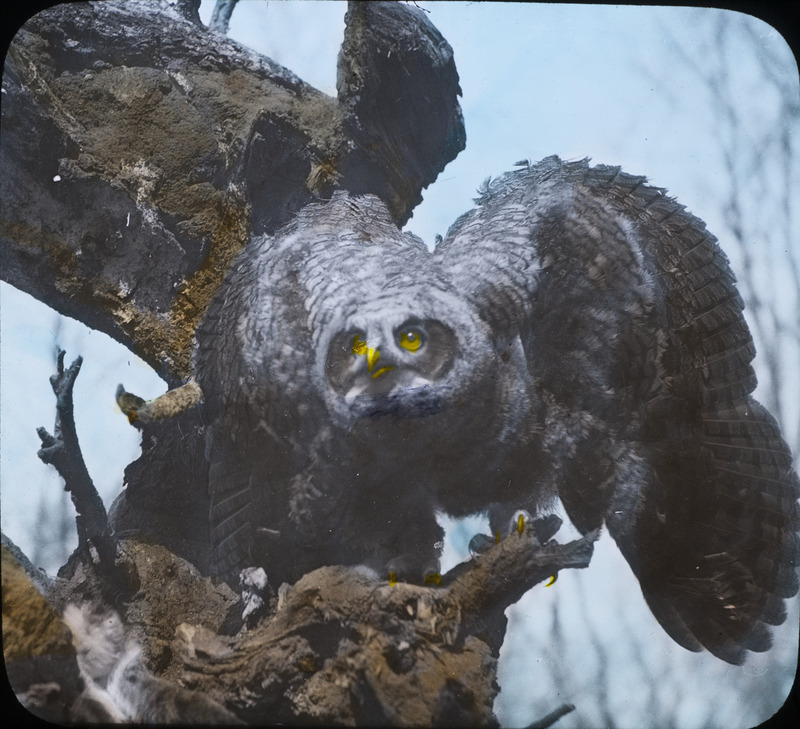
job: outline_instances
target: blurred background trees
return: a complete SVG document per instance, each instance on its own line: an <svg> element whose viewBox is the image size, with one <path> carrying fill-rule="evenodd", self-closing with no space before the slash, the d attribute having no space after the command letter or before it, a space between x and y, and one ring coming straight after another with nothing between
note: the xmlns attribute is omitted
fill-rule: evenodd
<svg viewBox="0 0 800 729"><path fill-rule="evenodd" d="M759 397L780 423L797 461L800 450L800 391L797 380L800 355L800 221L797 212L797 195L800 184L800 93L796 74L787 73L786 65L773 46L762 43L764 31L741 14L720 12L698 18L706 28L703 45L689 45L670 29L664 29L669 54L699 80L706 93L707 111L703 116L719 156L724 177L707 184L709 195L718 209L722 228L712 228L723 244L737 272L740 290L746 303L745 313L758 350L756 366L759 377ZM752 92L748 97L733 85L731 68L746 68ZM671 97L668 102L681 104L680 98Z"/></svg>

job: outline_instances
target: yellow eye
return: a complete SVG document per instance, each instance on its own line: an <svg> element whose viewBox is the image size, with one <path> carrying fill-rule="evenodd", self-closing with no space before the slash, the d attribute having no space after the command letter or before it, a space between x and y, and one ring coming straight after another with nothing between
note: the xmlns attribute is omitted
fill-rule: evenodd
<svg viewBox="0 0 800 729"><path fill-rule="evenodd" d="M410 352L415 352L420 348L422 341L421 333L414 329L403 329L399 335L399 345Z"/></svg>

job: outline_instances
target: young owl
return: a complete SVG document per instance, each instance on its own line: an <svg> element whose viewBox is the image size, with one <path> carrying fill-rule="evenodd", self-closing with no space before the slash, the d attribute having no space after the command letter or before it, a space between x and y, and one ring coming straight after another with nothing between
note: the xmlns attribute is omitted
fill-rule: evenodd
<svg viewBox="0 0 800 729"><path fill-rule="evenodd" d="M212 539L217 570L229 574L248 565L263 565L274 585L326 564L360 564L415 580L437 569L441 536L436 511L458 516L488 510L494 534L519 509L542 514L559 498L571 520L583 533L605 524L638 578L651 611L676 642L691 650L707 649L728 662L740 663L746 650L767 650L771 640L765 624L778 624L786 617L782 599L796 594L800 485L774 419L752 398L754 349L727 259L703 223L660 190L615 168L550 158L485 183L475 209L460 218L432 253L414 236L399 232L379 198L336 193L332 200L308 205L280 232L252 240L236 262L197 333L196 374L206 398Z"/></svg>

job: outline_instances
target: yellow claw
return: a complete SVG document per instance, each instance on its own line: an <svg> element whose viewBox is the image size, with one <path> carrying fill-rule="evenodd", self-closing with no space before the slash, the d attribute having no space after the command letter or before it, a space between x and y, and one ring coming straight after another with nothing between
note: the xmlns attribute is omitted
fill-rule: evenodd
<svg viewBox="0 0 800 729"><path fill-rule="evenodd" d="M395 368L391 366L387 366L378 370L372 375L373 379L378 377L386 372L390 371L391 370Z"/></svg>
<svg viewBox="0 0 800 729"><path fill-rule="evenodd" d="M423 583L427 585L432 584L439 586L441 586L442 578L440 574L435 572L427 572Z"/></svg>
<svg viewBox="0 0 800 729"><path fill-rule="evenodd" d="M393 587L397 585L398 581L397 575L395 571L390 571L388 576L388 580L389 584Z"/></svg>
<svg viewBox="0 0 800 729"><path fill-rule="evenodd" d="M545 584L546 588L551 586L556 582L557 578L557 573L553 573L551 576L550 580L546 583Z"/></svg>
<svg viewBox="0 0 800 729"><path fill-rule="evenodd" d="M496 533L495 540L495 544L499 544L500 538L500 530L498 529Z"/></svg>
<svg viewBox="0 0 800 729"><path fill-rule="evenodd" d="M520 514L518 518L517 529L517 530L520 535L524 532L525 526L525 522L524 518L522 514Z"/></svg>

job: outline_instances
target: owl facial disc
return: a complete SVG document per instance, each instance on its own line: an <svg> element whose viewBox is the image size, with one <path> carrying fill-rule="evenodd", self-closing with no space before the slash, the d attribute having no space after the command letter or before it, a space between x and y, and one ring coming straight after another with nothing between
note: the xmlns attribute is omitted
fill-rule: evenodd
<svg viewBox="0 0 800 729"><path fill-rule="evenodd" d="M452 329L442 322L433 319L407 318L394 322L390 316L364 317L332 337L325 368L327 385L332 389L336 399L350 411L351 415L384 413L390 411L397 415L419 416L424 413L419 409L423 400L427 401L443 383L452 367L458 351L458 340Z"/></svg>

